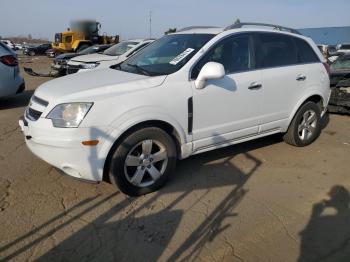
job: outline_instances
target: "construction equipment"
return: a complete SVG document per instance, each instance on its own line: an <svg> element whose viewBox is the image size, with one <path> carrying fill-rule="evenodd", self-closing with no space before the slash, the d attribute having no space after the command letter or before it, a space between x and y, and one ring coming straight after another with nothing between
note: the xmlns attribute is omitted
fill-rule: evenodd
<svg viewBox="0 0 350 262"><path fill-rule="evenodd" d="M111 44L119 42L119 35L114 36L107 36L106 34L100 35L99 32L101 25L100 23L94 20L76 20L78 21L73 21L67 31L55 34L55 38L52 44L52 48L60 53L71 52L77 52L81 51L86 48L95 44Z"/></svg>

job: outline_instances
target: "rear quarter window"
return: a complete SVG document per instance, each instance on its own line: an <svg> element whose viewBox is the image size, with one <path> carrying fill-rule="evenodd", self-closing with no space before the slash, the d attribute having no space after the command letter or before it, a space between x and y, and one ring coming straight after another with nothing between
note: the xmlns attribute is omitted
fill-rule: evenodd
<svg viewBox="0 0 350 262"><path fill-rule="evenodd" d="M294 38L295 43L297 48L298 56L298 62L301 63L313 63L320 62L320 60L313 49L312 48L305 40L298 38Z"/></svg>

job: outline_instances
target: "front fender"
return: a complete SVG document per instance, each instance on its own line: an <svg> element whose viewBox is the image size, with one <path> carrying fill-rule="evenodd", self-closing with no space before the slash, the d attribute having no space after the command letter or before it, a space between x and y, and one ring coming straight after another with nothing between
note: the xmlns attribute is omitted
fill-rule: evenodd
<svg viewBox="0 0 350 262"><path fill-rule="evenodd" d="M190 140L186 134L184 129L180 123L170 115L166 113L159 113L161 112L165 112L165 110L149 106L151 107L146 107L135 109L123 114L122 116L116 119L110 124L111 130L108 135L108 138L104 144L100 151L101 156L106 156L109 152L116 140L125 132L132 127L138 124L148 121L160 121L165 122L173 127L177 133L180 139L181 145L185 145Z"/></svg>

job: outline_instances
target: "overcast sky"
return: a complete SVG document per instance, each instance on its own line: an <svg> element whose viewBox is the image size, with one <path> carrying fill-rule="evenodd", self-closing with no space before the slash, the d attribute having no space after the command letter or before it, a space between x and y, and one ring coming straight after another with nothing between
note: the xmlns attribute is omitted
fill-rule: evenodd
<svg viewBox="0 0 350 262"><path fill-rule="evenodd" d="M242 1L230 0L143 0L123 1L111 0L21 0L11 1L1 1L0 30L0 36L13 36L30 34L34 37L46 38L52 40L55 32L65 31L72 19L97 19L102 25L102 31L112 35L119 34L123 39L149 36L149 11L152 10L152 37L159 37L169 28L175 27L179 28L192 25L206 25L225 26L234 22L236 18L240 18L242 22L246 21L273 23L296 28L350 25L350 0L342 0L246 0Z"/></svg>

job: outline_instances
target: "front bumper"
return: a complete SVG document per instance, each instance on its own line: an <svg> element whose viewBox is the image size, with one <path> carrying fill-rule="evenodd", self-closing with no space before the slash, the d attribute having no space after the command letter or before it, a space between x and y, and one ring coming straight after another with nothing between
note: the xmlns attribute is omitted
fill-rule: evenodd
<svg viewBox="0 0 350 262"><path fill-rule="evenodd" d="M30 151L38 157L48 163L62 171L68 175L80 179L97 182L102 181L104 164L107 156L102 153L101 150L108 139L108 128L54 128L49 119L41 118L36 121L31 121L23 117L19 120L19 124L24 134L26 144ZM81 141L90 140L95 140L99 140L99 144L95 146L84 146Z"/></svg>

